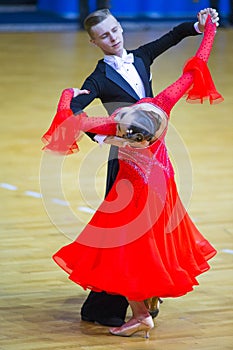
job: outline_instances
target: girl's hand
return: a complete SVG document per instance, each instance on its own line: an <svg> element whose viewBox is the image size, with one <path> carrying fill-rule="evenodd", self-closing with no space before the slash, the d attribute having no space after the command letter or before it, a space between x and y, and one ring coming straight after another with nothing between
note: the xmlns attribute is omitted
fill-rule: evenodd
<svg viewBox="0 0 233 350"><path fill-rule="evenodd" d="M210 15L211 19L212 22L216 24L216 26L219 26L219 18L218 13L215 9L211 8L205 8L199 12L197 16L198 20L198 29L202 32L204 32L205 28L206 18L207 20L208 15Z"/></svg>
<svg viewBox="0 0 233 350"><path fill-rule="evenodd" d="M219 17L218 13L215 9L211 8L207 9L209 10L210 18L211 16L211 21L216 24L217 28L219 25Z"/></svg>
<svg viewBox="0 0 233 350"><path fill-rule="evenodd" d="M73 92L73 97L76 97L83 94L89 94L90 92L90 91L85 89L81 90L78 88L72 88Z"/></svg>

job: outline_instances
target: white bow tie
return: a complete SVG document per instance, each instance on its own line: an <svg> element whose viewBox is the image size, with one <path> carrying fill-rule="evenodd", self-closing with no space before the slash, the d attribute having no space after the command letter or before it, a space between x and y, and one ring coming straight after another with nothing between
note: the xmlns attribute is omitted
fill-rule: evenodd
<svg viewBox="0 0 233 350"><path fill-rule="evenodd" d="M132 53L130 53L125 56L121 58L122 57L115 57L115 63L114 61L115 67L116 69L120 69L123 65L125 63L130 64L134 62L134 57Z"/></svg>

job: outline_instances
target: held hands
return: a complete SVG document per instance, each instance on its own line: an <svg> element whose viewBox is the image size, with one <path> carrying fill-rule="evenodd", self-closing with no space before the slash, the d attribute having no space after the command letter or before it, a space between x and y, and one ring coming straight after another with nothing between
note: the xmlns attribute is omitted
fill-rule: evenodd
<svg viewBox="0 0 233 350"><path fill-rule="evenodd" d="M206 18L207 20L208 15L210 15L212 22L216 24L217 28L219 25L219 18L218 13L215 9L211 8L205 8L199 12L197 16L198 20L198 29L202 32L204 32L205 28Z"/></svg>

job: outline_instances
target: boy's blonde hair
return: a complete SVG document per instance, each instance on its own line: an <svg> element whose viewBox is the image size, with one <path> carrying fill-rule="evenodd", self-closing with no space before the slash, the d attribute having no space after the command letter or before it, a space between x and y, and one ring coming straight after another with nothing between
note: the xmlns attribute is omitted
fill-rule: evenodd
<svg viewBox="0 0 233 350"><path fill-rule="evenodd" d="M111 11L110 13L109 9L101 9L91 13L85 18L84 23L84 29L86 30L90 37L92 37L92 27L100 23L104 20L109 16L111 15L112 17Z"/></svg>

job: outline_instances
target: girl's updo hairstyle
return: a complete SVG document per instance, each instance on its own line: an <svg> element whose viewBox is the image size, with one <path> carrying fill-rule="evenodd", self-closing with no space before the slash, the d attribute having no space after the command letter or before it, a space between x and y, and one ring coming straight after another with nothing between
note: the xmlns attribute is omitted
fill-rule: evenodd
<svg viewBox="0 0 233 350"><path fill-rule="evenodd" d="M147 141L150 142L154 138L156 133L159 129L161 125L162 119L160 114L164 114L163 112L159 114L160 110L155 107L154 109L152 105L143 103L142 105L138 104L134 106L130 107L125 107L120 110L117 114L115 118L119 123L122 123L122 119L127 116L129 117L130 123L127 127L126 133L124 136L126 139L137 142Z"/></svg>
<svg viewBox="0 0 233 350"><path fill-rule="evenodd" d="M148 112L141 110L138 111L133 113L134 119L127 129L126 133L125 138L138 142L147 141L151 141L154 137L156 132L159 128L161 124L161 118L159 115L152 112Z"/></svg>

